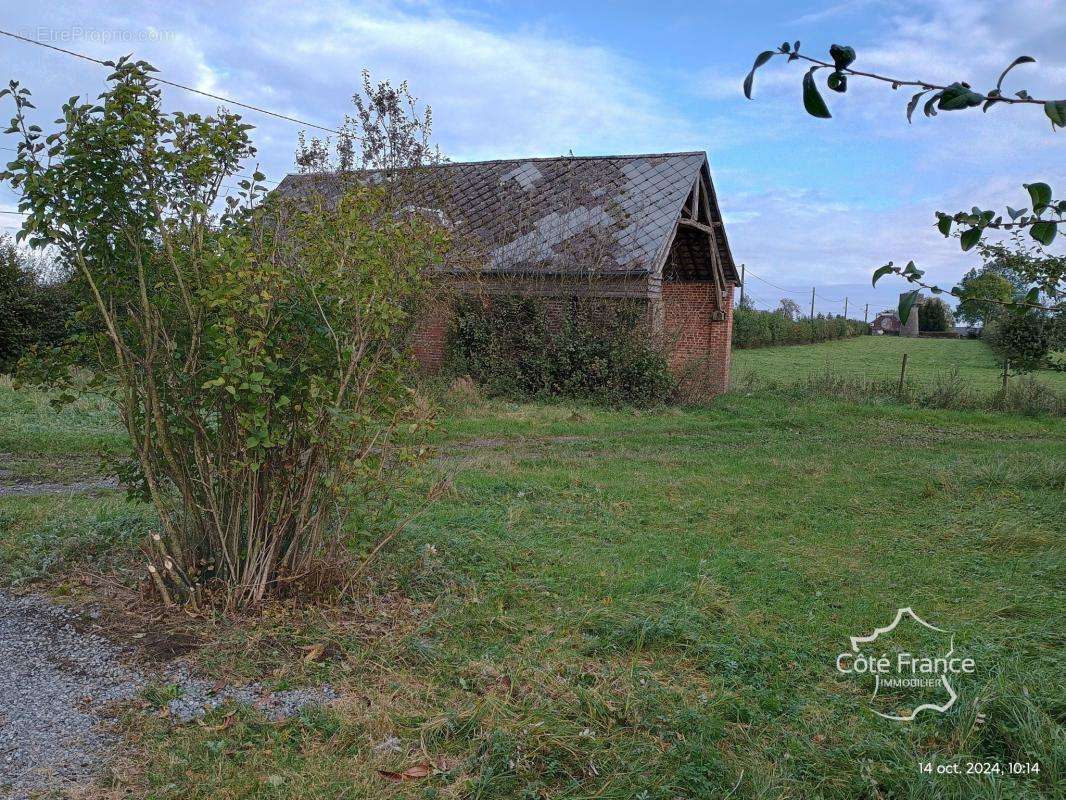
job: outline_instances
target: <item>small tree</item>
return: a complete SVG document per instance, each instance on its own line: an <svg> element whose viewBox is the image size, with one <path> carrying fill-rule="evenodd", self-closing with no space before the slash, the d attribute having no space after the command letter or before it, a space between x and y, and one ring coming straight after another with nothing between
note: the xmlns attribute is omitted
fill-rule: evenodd
<svg viewBox="0 0 1066 800"><path fill-rule="evenodd" d="M1003 304L1011 299L1013 292L1012 284L1008 279L998 272L983 268L979 270L975 268L970 270L959 283L965 299L960 302L956 310L958 319L972 325L983 325L1002 309Z"/></svg>
<svg viewBox="0 0 1066 800"><path fill-rule="evenodd" d="M793 322L801 318L803 314L801 307L793 300L789 298L781 298L780 303L776 312Z"/></svg>
<svg viewBox="0 0 1066 800"><path fill-rule="evenodd" d="M265 202L257 171L219 217L214 210L224 184L254 152L245 123L223 110L215 117L163 112L150 64L123 59L113 64L108 88L96 104L66 103L58 132L46 137L26 119L30 93L13 81L9 88L17 107L10 131L20 134L17 157L2 176L21 192L26 221L19 235L37 246L52 245L82 280L99 331L83 341L97 386L112 396L130 436L136 474L160 514L162 529L149 543L150 573L164 601L203 602L205 591L217 586L230 605L254 604L279 585L300 580L323 558L339 557L346 527L382 505L411 456L427 417L408 386L405 325L424 271L438 261L446 240L439 229L417 215L398 214L386 189L357 183L329 207L311 197L299 205L274 197Z"/></svg>
<svg viewBox="0 0 1066 800"><path fill-rule="evenodd" d="M934 297L923 300L920 306L919 321L919 330L923 332L948 332L954 327L954 320L949 307L942 299Z"/></svg>
<svg viewBox="0 0 1066 800"><path fill-rule="evenodd" d="M1042 368L1051 346L1052 324L1045 314L1034 311L1025 313L1001 312L991 320L984 330L984 338L995 351L1013 368L1018 371L1028 371Z"/></svg>

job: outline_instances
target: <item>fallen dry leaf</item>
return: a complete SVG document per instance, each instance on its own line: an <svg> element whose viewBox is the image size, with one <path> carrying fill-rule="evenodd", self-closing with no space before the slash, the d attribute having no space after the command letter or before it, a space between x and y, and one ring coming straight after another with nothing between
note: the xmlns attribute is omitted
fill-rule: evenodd
<svg viewBox="0 0 1066 800"><path fill-rule="evenodd" d="M306 652L304 659L305 662L309 663L317 661L323 654L325 650L325 645L321 643L318 643L313 645L303 648Z"/></svg>
<svg viewBox="0 0 1066 800"><path fill-rule="evenodd" d="M388 780L397 781L421 779L430 776L433 772L433 765L426 763L414 765L401 772L395 772L383 770L378 770L379 774Z"/></svg>

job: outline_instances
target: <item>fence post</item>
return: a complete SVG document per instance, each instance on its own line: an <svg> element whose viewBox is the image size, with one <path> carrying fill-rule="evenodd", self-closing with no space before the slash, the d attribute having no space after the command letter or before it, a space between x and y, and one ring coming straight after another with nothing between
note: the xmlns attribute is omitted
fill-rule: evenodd
<svg viewBox="0 0 1066 800"><path fill-rule="evenodd" d="M902 359L901 369L898 388L898 393L902 398L903 392L908 356L905 352Z"/></svg>

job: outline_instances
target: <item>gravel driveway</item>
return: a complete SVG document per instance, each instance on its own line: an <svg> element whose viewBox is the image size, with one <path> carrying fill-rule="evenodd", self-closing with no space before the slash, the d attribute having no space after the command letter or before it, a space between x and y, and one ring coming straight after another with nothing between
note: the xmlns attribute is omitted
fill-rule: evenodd
<svg viewBox="0 0 1066 800"><path fill-rule="evenodd" d="M121 743L101 727L108 703L135 698L149 681L180 686L180 696L168 705L172 718L185 722L226 701L254 705L274 720L290 716L306 705L327 703L336 697L331 687L271 693L259 684L237 687L219 687L190 675L187 665L179 661L156 668L131 666L129 655L101 636L85 631L85 624L74 625L82 616L36 595L16 596L0 590L0 798L27 800L36 792L84 786Z"/></svg>
<svg viewBox="0 0 1066 800"><path fill-rule="evenodd" d="M117 650L101 637L76 631L70 613L34 596L16 597L0 591L0 795L8 791L15 800L28 799L30 791L68 786L82 781L114 743L112 737L98 728L101 706L111 701L134 698L143 684L143 678L120 662Z"/></svg>

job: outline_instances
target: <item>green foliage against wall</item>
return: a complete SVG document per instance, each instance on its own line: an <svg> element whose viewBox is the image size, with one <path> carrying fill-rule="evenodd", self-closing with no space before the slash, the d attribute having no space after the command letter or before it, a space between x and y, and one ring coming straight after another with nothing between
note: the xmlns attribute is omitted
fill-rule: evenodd
<svg viewBox="0 0 1066 800"><path fill-rule="evenodd" d="M668 400L676 386L664 355L651 343L643 327L645 305L636 301L603 300L574 298L557 299L513 295L493 297L488 304L477 298L464 298L458 301L447 345L447 364L452 373L469 375L490 394L519 399L567 397L611 405L647 405Z"/></svg>
<svg viewBox="0 0 1066 800"><path fill-rule="evenodd" d="M837 317L818 316L813 319L801 319L793 320L780 311L761 311L742 306L734 309L733 326L733 348L745 348L814 343L842 339L867 333L869 329L868 324Z"/></svg>

